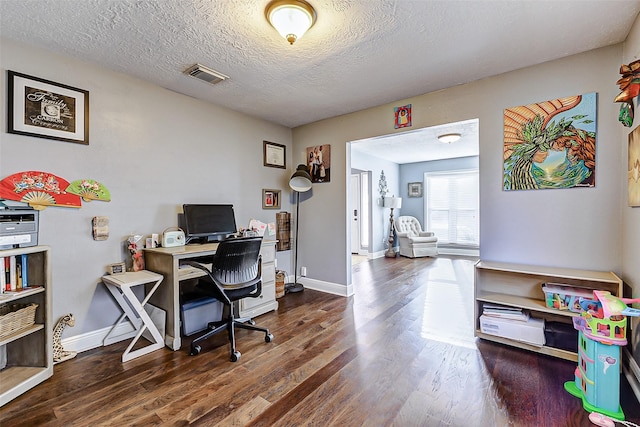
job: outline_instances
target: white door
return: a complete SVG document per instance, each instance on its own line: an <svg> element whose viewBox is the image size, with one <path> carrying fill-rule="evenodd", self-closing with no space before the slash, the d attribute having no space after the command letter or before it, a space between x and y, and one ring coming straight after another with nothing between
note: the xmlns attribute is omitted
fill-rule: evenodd
<svg viewBox="0 0 640 427"><path fill-rule="evenodd" d="M359 220L360 208L360 179L359 175L355 174L351 175L350 182L351 189L350 190L350 202L351 224L351 253L356 254L360 253L360 224Z"/></svg>

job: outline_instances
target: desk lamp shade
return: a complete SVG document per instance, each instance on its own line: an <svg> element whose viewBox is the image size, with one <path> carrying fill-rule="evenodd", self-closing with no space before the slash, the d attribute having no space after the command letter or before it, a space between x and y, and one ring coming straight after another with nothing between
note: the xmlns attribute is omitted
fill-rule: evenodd
<svg viewBox="0 0 640 427"><path fill-rule="evenodd" d="M299 224L299 214L300 192L305 192L310 190L312 186L311 177L305 165L300 163L297 167L297 169L291 177L289 183L290 188L296 192L296 208L295 231L295 242L294 265L294 283L285 283L285 293L294 292L299 292L304 290L304 286L297 282L297 263L299 232L298 234Z"/></svg>
<svg viewBox="0 0 640 427"><path fill-rule="evenodd" d="M306 166L303 164L297 165L297 169L291 177L289 182L290 188L297 192L305 192L311 189L312 184L311 177L308 171Z"/></svg>

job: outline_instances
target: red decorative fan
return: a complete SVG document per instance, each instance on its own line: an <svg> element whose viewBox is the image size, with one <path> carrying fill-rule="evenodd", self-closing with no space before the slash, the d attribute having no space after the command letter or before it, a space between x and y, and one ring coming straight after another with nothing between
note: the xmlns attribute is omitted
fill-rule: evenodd
<svg viewBox="0 0 640 427"><path fill-rule="evenodd" d="M24 171L9 176L0 181L0 198L28 203L32 207L37 210L41 210L48 206L74 207L77 208L81 207L81 201L80 196L63 191L70 185L66 180L51 173L38 171Z"/></svg>

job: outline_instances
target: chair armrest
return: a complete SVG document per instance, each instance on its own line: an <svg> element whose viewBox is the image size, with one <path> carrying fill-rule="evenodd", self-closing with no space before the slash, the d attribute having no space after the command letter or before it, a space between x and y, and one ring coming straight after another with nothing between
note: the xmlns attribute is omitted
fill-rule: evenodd
<svg viewBox="0 0 640 427"><path fill-rule="evenodd" d="M409 232L397 232L396 230L396 234L398 238L399 237L405 238L409 237Z"/></svg>
<svg viewBox="0 0 640 427"><path fill-rule="evenodd" d="M422 231L424 232L419 232L419 236L422 237L432 237L434 236L434 232L430 232Z"/></svg>

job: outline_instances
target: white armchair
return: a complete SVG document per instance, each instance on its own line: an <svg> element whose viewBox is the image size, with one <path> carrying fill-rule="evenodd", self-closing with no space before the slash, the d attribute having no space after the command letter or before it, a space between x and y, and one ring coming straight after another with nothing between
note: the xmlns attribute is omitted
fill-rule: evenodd
<svg viewBox="0 0 640 427"><path fill-rule="evenodd" d="M423 231L419 222L415 217L409 216L400 216L395 219L395 227L399 245L399 253L403 256L412 258L430 256L437 256L438 252L437 247L437 239L433 232L427 232Z"/></svg>

